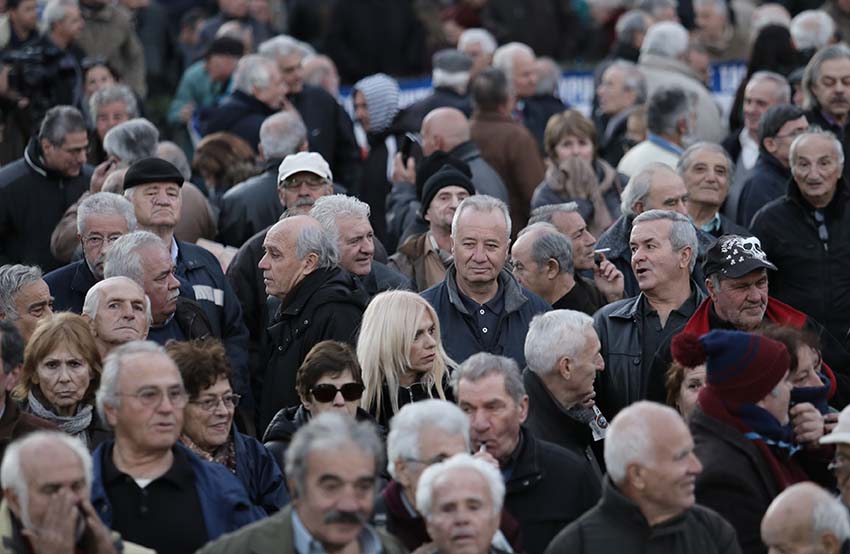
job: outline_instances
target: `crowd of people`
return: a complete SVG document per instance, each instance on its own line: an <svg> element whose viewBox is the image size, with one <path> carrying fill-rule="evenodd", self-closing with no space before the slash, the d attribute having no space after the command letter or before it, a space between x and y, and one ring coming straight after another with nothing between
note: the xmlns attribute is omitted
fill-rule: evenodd
<svg viewBox="0 0 850 554"><path fill-rule="evenodd" d="M375 553L458 554L850 552L850 161L850 5L844 0L754 3L750 0L217 0L0 0L0 475L0 553ZM578 64L593 64L595 92L589 110L562 102L561 71ZM746 73L728 110L710 92L712 63L745 62ZM430 72L431 91L404 103L400 79Z"/></svg>

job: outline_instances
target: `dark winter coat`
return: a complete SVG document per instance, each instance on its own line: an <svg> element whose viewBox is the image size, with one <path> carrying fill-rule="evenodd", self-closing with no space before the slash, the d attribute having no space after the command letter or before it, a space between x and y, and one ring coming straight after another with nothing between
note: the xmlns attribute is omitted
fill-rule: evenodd
<svg viewBox="0 0 850 554"><path fill-rule="evenodd" d="M791 178L790 170L784 166L772 155L761 152L748 178L743 184L738 206L738 219L737 223L749 228L756 212L770 202L785 195L788 188L788 183Z"/></svg>
<svg viewBox="0 0 850 554"><path fill-rule="evenodd" d="M216 106L202 109L199 114L199 130L203 136L218 132L228 132L236 135L243 139L258 153L259 133L261 125L266 118L278 112L256 98L240 90L234 90L230 95L226 97Z"/></svg>
<svg viewBox="0 0 850 554"><path fill-rule="evenodd" d="M277 222L284 210L278 196L278 169L283 159L274 158L267 162L263 173L252 177L234 186L225 192L219 203L220 210L218 225L219 234L218 238L223 244L239 248L255 234Z"/></svg>
<svg viewBox="0 0 850 554"><path fill-rule="evenodd" d="M284 507L290 500L284 480L282 471L272 453L253 437L240 433L234 427L233 431L236 466L236 477L241 481L253 504L262 508L269 514L275 513Z"/></svg>
<svg viewBox="0 0 850 554"><path fill-rule="evenodd" d="M44 280L48 285L54 300L53 311L69 311L74 313L81 314L86 295L89 289L98 282L92 273L85 259L82 259L55 270L44 276Z"/></svg>

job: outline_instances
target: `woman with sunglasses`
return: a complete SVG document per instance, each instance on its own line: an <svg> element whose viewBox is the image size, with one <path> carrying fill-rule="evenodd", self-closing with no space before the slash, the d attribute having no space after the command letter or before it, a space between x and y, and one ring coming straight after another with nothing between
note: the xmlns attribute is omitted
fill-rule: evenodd
<svg viewBox="0 0 850 554"><path fill-rule="evenodd" d="M345 343L329 340L325 340L318 343L310 350L296 373L296 388L302 404L281 410L277 413L265 431L263 441L283 470L286 451L296 431L313 417L325 412L336 412L361 420L373 420L367 413L358 407L364 390L360 366L352 348Z"/></svg>
<svg viewBox="0 0 850 554"><path fill-rule="evenodd" d="M203 459L224 465L241 481L254 504L262 508L269 514L276 512L289 501L282 474L270 453L256 439L238 432L232 422L241 395L234 394L229 380L231 371L224 346L215 339L182 342L170 341L166 346L166 351L178 367L189 399L184 409L183 428L180 438L182 443Z"/></svg>
<svg viewBox="0 0 850 554"><path fill-rule="evenodd" d="M454 364L443 349L438 318L430 304L419 295L408 291L388 291L375 296L364 313L357 345L357 356L363 371L365 394L360 405L383 426L387 428L391 418L406 404L430 398L454 401L448 382L450 369Z"/></svg>

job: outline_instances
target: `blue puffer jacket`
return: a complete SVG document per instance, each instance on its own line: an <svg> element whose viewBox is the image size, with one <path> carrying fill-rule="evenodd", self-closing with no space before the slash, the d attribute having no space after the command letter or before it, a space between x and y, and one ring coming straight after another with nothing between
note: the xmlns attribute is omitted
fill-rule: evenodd
<svg viewBox="0 0 850 554"><path fill-rule="evenodd" d="M266 517L266 513L252 503L239 480L222 465L201 459L184 446L178 443L174 447L183 450L194 470L198 495L209 540L213 540L224 534L235 530ZM113 518L111 503L105 491L102 478L103 458L112 451L114 440L110 440L101 444L93 453L93 478L91 496L91 502L106 526L111 527Z"/></svg>
<svg viewBox="0 0 850 554"><path fill-rule="evenodd" d="M456 280L456 268L452 264L447 271L445 280L420 294L431 304L436 312L440 322L443 347L448 355L457 363L461 363L474 354L484 351L514 359L520 368L525 367L524 343L530 322L535 315L548 311L552 308L542 299L533 293L522 288L510 272L503 268L499 275L499 285L504 291L504 310L495 331L498 337L494 348L487 350L480 331L476 327L474 318L466 309L460 297Z"/></svg>
<svg viewBox="0 0 850 554"><path fill-rule="evenodd" d="M282 473L274 457L264 445L254 438L236 431L233 427L236 463L236 477L241 481L254 505L262 507L269 514L277 512L290 501L289 495L285 487Z"/></svg>

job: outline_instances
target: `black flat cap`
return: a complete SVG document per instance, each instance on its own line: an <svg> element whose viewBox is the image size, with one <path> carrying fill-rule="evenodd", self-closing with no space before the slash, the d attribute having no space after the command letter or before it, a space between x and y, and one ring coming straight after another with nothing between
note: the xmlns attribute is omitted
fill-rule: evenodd
<svg viewBox="0 0 850 554"><path fill-rule="evenodd" d="M174 183L182 187L184 180L183 176L175 166L169 162L159 158L144 158L133 163L126 172L124 179L124 190L137 186L152 183Z"/></svg>

